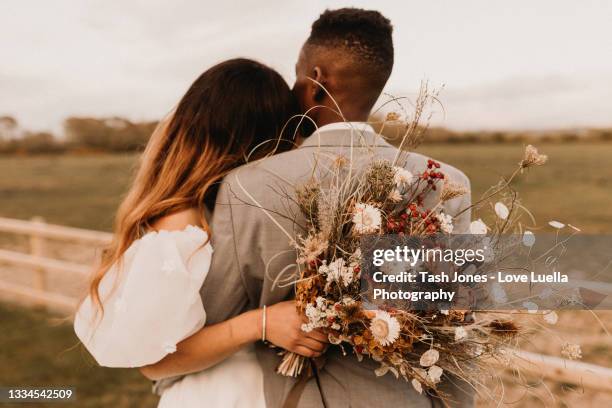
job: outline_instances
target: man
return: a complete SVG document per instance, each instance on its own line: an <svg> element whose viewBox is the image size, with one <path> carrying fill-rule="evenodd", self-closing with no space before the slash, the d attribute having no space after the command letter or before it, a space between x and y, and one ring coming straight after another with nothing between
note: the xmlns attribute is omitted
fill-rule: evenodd
<svg viewBox="0 0 612 408"><path fill-rule="evenodd" d="M293 187L308 180L322 159L351 154L356 164L375 146L376 155L393 161L398 151L383 140L365 123L391 72L393 64L392 25L379 12L350 8L324 12L312 26L311 34L303 46L296 67L297 78L294 89L303 109L319 129L298 148L243 167L228 175L220 189L212 222L214 255L212 265L202 291L209 324L225 320L247 309L273 304L292 297L291 273L296 253L289 242L298 232L299 219L293 220L282 215L298 214L295 204L282 195L291 193ZM269 407L297 406L302 407L426 407L441 403L424 394L420 396L409 384L390 375L376 378L373 371L378 365L367 359L360 363L352 356L343 356L337 347L331 347L325 355L326 363L317 376L297 385L298 380L276 374L275 369L279 362L277 351L262 343L258 345L257 353L264 372L265 401ZM463 392L449 381L445 386L457 406L471 406L472 394L468 391ZM469 195L445 203L445 212L453 215L469 205ZM406 165L409 170L418 171L426 167L427 157L411 153ZM454 180L469 185L464 173L443 164L441 169ZM454 226L459 231L467 231L470 216L466 211Z"/></svg>

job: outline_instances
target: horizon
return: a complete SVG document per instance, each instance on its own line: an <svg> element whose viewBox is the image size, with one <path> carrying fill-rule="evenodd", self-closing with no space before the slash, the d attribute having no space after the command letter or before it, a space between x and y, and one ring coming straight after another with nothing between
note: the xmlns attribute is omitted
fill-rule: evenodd
<svg viewBox="0 0 612 408"><path fill-rule="evenodd" d="M277 69L291 85L294 77L293 68L298 51L308 34L310 25L324 9L345 6L345 2L319 1L307 4L276 1L235 5L203 4L194 0L182 0L171 5L155 2L122 3L116 0L102 3L67 0L45 3L26 0L3 2L0 6L0 43L4 55L0 73L0 115L15 116L22 128L34 131L48 130L61 136L63 120L70 116L123 117L133 121L157 120L168 112L199 73L220 60L237 56L255 58ZM396 63L386 91L395 95L412 95L424 78L434 87L445 84L441 97L446 115L435 116L431 126L458 131L521 131L570 130L612 127L612 38L607 28L607 16L612 15L612 3L593 0L577 3L568 0L493 4L483 0L472 0L456 4L381 1L375 7L394 23ZM355 1L351 5L368 8L367 2ZM270 25L270 15L278 21Z"/></svg>

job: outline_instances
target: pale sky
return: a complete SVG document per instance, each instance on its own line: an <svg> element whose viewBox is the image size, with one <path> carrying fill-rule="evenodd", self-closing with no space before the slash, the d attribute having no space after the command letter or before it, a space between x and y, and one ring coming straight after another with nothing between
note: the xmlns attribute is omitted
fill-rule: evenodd
<svg viewBox="0 0 612 408"><path fill-rule="evenodd" d="M393 21L396 62L387 90L396 95L414 95L422 78L434 85L446 84L441 96L447 116L437 118L437 123L455 129L538 129L612 125L612 1L568 0L354 1L350 2L261 0L231 1L176 0L172 1L66 0L41 1L23 0L3 0L0 4L0 114L15 115L25 129L60 131L63 119L68 115L123 116L136 120L159 118L175 104L193 80L209 66L224 59L239 56L255 58L276 68L291 84L294 78L293 69L299 48L307 36L311 24L324 9L351 6L378 9Z"/></svg>

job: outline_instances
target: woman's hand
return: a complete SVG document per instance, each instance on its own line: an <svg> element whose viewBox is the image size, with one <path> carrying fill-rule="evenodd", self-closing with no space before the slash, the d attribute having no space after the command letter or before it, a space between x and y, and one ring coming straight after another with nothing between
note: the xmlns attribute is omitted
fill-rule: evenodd
<svg viewBox="0 0 612 408"><path fill-rule="evenodd" d="M305 322L305 318L298 313L296 309L295 301L291 300L278 303L267 307L266 326L266 339L275 345L290 351L306 357L317 357L321 355L327 346L328 340L328 336L319 330L314 330L310 332L305 332L301 330L301 326Z"/></svg>

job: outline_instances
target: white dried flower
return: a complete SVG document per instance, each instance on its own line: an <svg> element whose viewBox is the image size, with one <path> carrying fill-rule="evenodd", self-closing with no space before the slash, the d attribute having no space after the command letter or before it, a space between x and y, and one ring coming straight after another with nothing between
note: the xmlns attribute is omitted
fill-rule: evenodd
<svg viewBox="0 0 612 408"><path fill-rule="evenodd" d="M328 265L324 264L319 267L319 273L326 275L327 279L327 283L335 282L340 283L346 286L353 282L354 274L354 266L347 266L343 258L337 258Z"/></svg>
<svg viewBox="0 0 612 408"><path fill-rule="evenodd" d="M522 168L525 168L533 166L539 166L545 164L548 158L548 156L539 153L536 147L532 145L527 145L525 149L524 156L523 160L519 163Z"/></svg>
<svg viewBox="0 0 612 408"><path fill-rule="evenodd" d="M315 329L323 327L329 327L330 324L328 320L330 317L334 318L337 316L333 308L329 307L325 298L320 296L315 299L315 304L308 303L305 308L305 315L308 321L301 326L302 331L309 332Z"/></svg>
<svg viewBox="0 0 612 408"><path fill-rule="evenodd" d="M401 194L397 189L393 189L389 194L388 199L393 202L396 203L398 203L402 201L403 200L403 196Z"/></svg>
<svg viewBox="0 0 612 408"><path fill-rule="evenodd" d="M523 235L522 240L524 246L531 247L535 244L535 236L533 233L533 232L526 230Z"/></svg>
<svg viewBox="0 0 612 408"><path fill-rule="evenodd" d="M439 383L441 381L441 377L443 373L443 369L438 366L434 365L429 368L427 375L428 379L435 384Z"/></svg>
<svg viewBox="0 0 612 408"><path fill-rule="evenodd" d="M319 255L323 253L327 249L329 244L322 234L318 233L308 235L305 239L301 237L301 245L296 245L298 249L301 253L301 255L297 260L298 263L311 262L315 261Z"/></svg>
<svg viewBox="0 0 612 408"><path fill-rule="evenodd" d="M467 339L468 334L464 327L460 326L457 326L455 329L454 337L456 342L458 342L464 340L466 337Z"/></svg>
<svg viewBox="0 0 612 408"><path fill-rule="evenodd" d="M379 209L369 204L359 203L355 205L352 221L354 225L354 230L359 234L367 234L379 231L382 221L382 217Z"/></svg>
<svg viewBox="0 0 612 408"><path fill-rule="evenodd" d="M496 214L499 218L504 220L508 218L509 214L509 210L506 205L500 202L497 202L494 207L495 212Z"/></svg>
<svg viewBox="0 0 612 408"><path fill-rule="evenodd" d="M561 353L564 357L571 360L580 359L582 358L582 353L581 348L579 344L565 343L562 348Z"/></svg>
<svg viewBox="0 0 612 408"><path fill-rule="evenodd" d="M479 235L483 235L487 233L488 228L486 224L481 220L483 219L477 219L479 220L472 221L470 225L470 233L472 234Z"/></svg>
<svg viewBox="0 0 612 408"><path fill-rule="evenodd" d="M383 346L391 345L399 337L400 331L400 325L398 320L385 311L377 310L375 316L370 323L370 330L375 340Z"/></svg>
<svg viewBox="0 0 612 408"><path fill-rule="evenodd" d="M430 349L423 353L421 357L420 358L420 365L424 367L429 367L435 364L439 359L439 352L435 349Z"/></svg>
<svg viewBox="0 0 612 408"><path fill-rule="evenodd" d="M558 221L554 220L551 221L550 220L548 224L552 227L556 229L561 229L565 227L565 224L562 223Z"/></svg>
<svg viewBox="0 0 612 408"><path fill-rule="evenodd" d="M411 383L414 389L420 394L422 394L423 391L421 383L415 378L414 377L411 381Z"/></svg>
<svg viewBox="0 0 612 408"><path fill-rule="evenodd" d="M547 323L551 325L555 325L556 324L558 320L558 316L556 312L554 311L548 311L550 312L544 314L543 317L544 321Z"/></svg>
<svg viewBox="0 0 612 408"><path fill-rule="evenodd" d="M414 179L414 175L409 171L401 167L394 166L394 170L395 172L394 177L394 181L397 187L401 189L401 188L405 188L411 185Z"/></svg>
<svg viewBox="0 0 612 408"><path fill-rule="evenodd" d="M439 212L441 213L437 214L437 218L440 224L440 228L444 233L451 234L453 230L452 216L446 214L442 212Z"/></svg>
<svg viewBox="0 0 612 408"><path fill-rule="evenodd" d="M377 377L383 376L388 372L392 372L396 378L399 378L399 373L395 367L392 367L383 363L382 363L380 367L375 370L375 373Z"/></svg>

